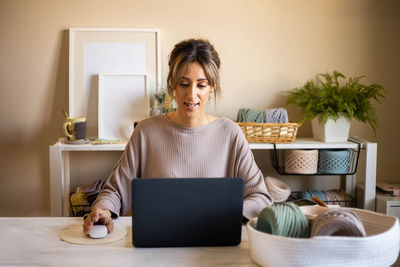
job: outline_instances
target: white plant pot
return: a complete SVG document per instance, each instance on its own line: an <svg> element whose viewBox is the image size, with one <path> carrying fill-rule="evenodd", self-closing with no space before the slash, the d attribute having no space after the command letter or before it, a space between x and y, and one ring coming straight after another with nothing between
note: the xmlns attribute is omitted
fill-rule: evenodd
<svg viewBox="0 0 400 267"><path fill-rule="evenodd" d="M330 119L325 123L319 123L319 117L314 118L311 122L313 134L314 139L325 142L344 142L348 140L349 133L350 127L350 120L342 116L335 121Z"/></svg>

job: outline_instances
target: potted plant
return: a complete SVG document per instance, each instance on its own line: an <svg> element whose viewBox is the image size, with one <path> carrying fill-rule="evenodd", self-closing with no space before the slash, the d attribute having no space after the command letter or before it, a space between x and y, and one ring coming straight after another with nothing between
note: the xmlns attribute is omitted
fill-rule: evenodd
<svg viewBox="0 0 400 267"><path fill-rule="evenodd" d="M166 89L164 89L159 92L154 94L154 103L152 107L151 106L150 115L153 116L163 114L165 114L176 110L176 104L174 100L168 93Z"/></svg>
<svg viewBox="0 0 400 267"><path fill-rule="evenodd" d="M311 120L313 133L315 139L327 142L334 142L347 141L350 127L350 122L353 118L362 122L369 124L375 133L378 126L378 121L374 106L371 101L372 100L379 102L385 98L386 91L381 85L377 84L364 85L359 81L365 76L351 77L346 81L346 77L341 73L334 70L332 74L328 73L318 75L316 81L310 80L306 82L304 86L293 89L287 92L289 96L286 105L291 104L300 106L305 115L301 122ZM341 83L339 79L345 80Z"/></svg>

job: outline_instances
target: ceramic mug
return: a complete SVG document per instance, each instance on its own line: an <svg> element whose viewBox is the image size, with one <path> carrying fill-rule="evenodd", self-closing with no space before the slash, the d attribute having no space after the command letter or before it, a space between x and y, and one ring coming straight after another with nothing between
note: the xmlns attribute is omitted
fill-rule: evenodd
<svg viewBox="0 0 400 267"><path fill-rule="evenodd" d="M63 129L64 133L68 139L68 140L72 141L77 140L84 140L86 136L86 126L87 122L85 117L81 117L73 118L68 117L63 125Z"/></svg>

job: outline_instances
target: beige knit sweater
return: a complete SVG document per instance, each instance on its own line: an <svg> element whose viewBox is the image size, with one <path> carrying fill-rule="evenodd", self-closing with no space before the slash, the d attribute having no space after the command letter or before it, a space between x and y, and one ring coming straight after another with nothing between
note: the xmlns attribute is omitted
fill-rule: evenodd
<svg viewBox="0 0 400 267"><path fill-rule="evenodd" d="M273 202L264 182L263 175L255 163L253 155L243 134L237 124L226 118L221 118L206 125L195 127L184 127L173 122L165 114L141 121L136 128L120 159L105 183L103 188L93 205L100 208L109 210L115 215L125 215L131 206L131 180L137 178L179 178L186 177L190 178L203 177L240 177L245 179L245 185L243 215L249 219L256 216L264 207L272 205Z"/></svg>

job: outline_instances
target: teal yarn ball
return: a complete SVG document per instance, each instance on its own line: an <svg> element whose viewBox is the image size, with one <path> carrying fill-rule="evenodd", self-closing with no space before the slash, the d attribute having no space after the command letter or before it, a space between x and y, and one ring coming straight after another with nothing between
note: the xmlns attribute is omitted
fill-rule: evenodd
<svg viewBox="0 0 400 267"><path fill-rule="evenodd" d="M257 221L256 229L265 233L271 234L275 234L276 232L277 226L277 222L274 209L271 207L267 207L262 210L259 215Z"/></svg>
<svg viewBox="0 0 400 267"><path fill-rule="evenodd" d="M282 203L269 207L263 209L260 213L258 217L257 222L256 229L265 233L286 237L303 238L310 237L310 230L308 220L300 209L296 204L289 202L285 203Z"/></svg>
<svg viewBox="0 0 400 267"><path fill-rule="evenodd" d="M237 115L237 121L240 122L250 122L263 123L264 121L264 115L262 111L257 109L245 108L240 108Z"/></svg>

